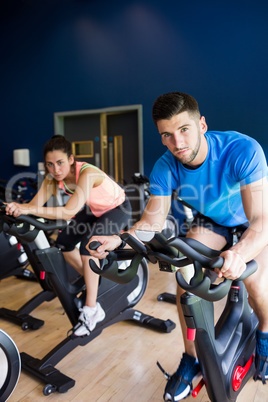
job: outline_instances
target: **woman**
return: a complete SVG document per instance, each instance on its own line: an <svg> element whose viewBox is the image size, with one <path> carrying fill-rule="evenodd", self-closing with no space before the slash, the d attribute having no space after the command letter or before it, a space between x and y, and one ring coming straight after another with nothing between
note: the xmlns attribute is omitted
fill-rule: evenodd
<svg viewBox="0 0 268 402"><path fill-rule="evenodd" d="M56 135L45 144L43 152L45 163L46 176L39 190L35 196L29 203L19 204L14 202L7 204L6 213L16 217L22 214L29 214L50 219L62 219L70 221L66 229L59 233L56 244L62 251L66 261L76 269L84 277L87 291L85 305L81 310L78 323L74 328L74 334L78 336L89 335L96 325L105 318L105 313L97 299L99 276L92 271L89 266L89 259L93 259L85 247L89 239L94 235L107 234L115 234L126 228L131 218L131 208L123 189L98 168L88 163L75 161L72 151L71 143L62 136ZM49 207L43 207L52 195L57 196L58 188L63 190L71 196L65 206ZM75 246L80 243L79 249Z"/></svg>

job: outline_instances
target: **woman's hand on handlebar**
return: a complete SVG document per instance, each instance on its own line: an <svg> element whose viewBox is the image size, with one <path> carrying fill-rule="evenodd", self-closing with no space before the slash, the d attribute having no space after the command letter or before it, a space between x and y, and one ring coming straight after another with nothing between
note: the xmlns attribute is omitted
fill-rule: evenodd
<svg viewBox="0 0 268 402"><path fill-rule="evenodd" d="M31 213L30 210L30 209L27 203L23 204L20 204L15 202L11 202L11 203L6 204L5 213L8 215L12 215L15 217L17 217L21 215L27 215Z"/></svg>
<svg viewBox="0 0 268 402"><path fill-rule="evenodd" d="M98 259L102 259L106 257L107 256L109 251L112 251L119 247L122 242L121 238L119 236L115 235L110 235L112 236L93 236L89 241L86 247L86 248L92 256ZM101 246L99 246L96 250L92 250L89 248L89 244L94 241L101 242Z"/></svg>
<svg viewBox="0 0 268 402"><path fill-rule="evenodd" d="M245 270L246 268L246 264L238 253L233 250L230 249L225 251L220 254L220 257L224 258L224 263L221 269L215 269L215 270L220 278L222 277L233 280L239 278Z"/></svg>

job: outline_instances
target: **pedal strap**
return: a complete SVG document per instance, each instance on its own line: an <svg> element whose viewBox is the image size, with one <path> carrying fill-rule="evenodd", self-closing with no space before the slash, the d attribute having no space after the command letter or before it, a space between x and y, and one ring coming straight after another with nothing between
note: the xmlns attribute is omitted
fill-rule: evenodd
<svg viewBox="0 0 268 402"><path fill-rule="evenodd" d="M85 321L83 321L79 320L77 324L67 332L67 336L71 336L75 334L74 333L77 329L83 325L84 325L89 332L90 335L91 332L88 326Z"/></svg>
<svg viewBox="0 0 268 402"><path fill-rule="evenodd" d="M171 397L172 398L171 401L174 402L176 401L175 396L176 391L181 383L183 383L187 386L190 386L190 391L192 391L193 385L192 387L192 382L190 382L186 380L181 376L176 375L176 373L175 373L170 377L170 381L172 382L172 387L169 388L169 394Z"/></svg>
<svg viewBox="0 0 268 402"><path fill-rule="evenodd" d="M190 382L186 380L181 376L177 376L177 375L175 372L172 376L167 372L166 372L158 361L157 360L157 365L159 368L164 374L165 378L169 381L169 380L173 381L174 378L176 381L173 387L172 386L172 390L169 390L169 394L171 397L173 402L174 400L175 402L175 393L179 384L182 382L188 386L189 384L191 390L192 388L192 382Z"/></svg>
<svg viewBox="0 0 268 402"><path fill-rule="evenodd" d="M261 380L263 384L266 384L266 381L265 376L267 371L268 365L268 357L257 354L256 357L255 364L256 368L255 373L253 377L254 381Z"/></svg>
<svg viewBox="0 0 268 402"><path fill-rule="evenodd" d="M169 380L171 377L169 373L165 371L159 362L157 360L157 365L159 369L163 372L166 379Z"/></svg>
<svg viewBox="0 0 268 402"><path fill-rule="evenodd" d="M188 386L189 384L191 390L192 388L192 382L190 382L185 379L181 376L177 376L176 373L171 377L172 379L172 377L177 378L176 382L176 386L173 388L176 390L178 385L182 382L186 385Z"/></svg>

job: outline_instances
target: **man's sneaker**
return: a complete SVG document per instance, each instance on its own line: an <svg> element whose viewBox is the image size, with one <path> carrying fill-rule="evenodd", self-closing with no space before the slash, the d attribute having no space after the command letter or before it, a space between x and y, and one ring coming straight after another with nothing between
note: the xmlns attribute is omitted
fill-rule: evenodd
<svg viewBox="0 0 268 402"><path fill-rule="evenodd" d="M198 361L193 357L183 352L183 356L179 366L177 370L169 379L165 388L164 397L164 401L178 401L188 396L192 389L192 382L200 373L200 367Z"/></svg>
<svg viewBox="0 0 268 402"><path fill-rule="evenodd" d="M260 378L264 384L265 384L268 379L268 333L264 333L260 331L257 328L256 335L256 351L255 362L256 370L254 376L254 380L256 381Z"/></svg>
<svg viewBox="0 0 268 402"><path fill-rule="evenodd" d="M81 312L79 316L79 320L78 324L74 327L74 332L73 332L75 336L81 336L88 335L93 331L96 326L97 323L102 321L105 317L105 313L98 301L95 308L90 308L92 307L85 306L81 309L80 310Z"/></svg>

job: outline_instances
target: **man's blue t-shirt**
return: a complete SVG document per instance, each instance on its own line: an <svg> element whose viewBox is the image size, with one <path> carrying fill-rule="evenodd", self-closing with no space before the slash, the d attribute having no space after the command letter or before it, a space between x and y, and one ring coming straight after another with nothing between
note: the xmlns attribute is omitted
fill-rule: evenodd
<svg viewBox="0 0 268 402"><path fill-rule="evenodd" d="M256 140L243 134L233 131L222 132L214 131L209 131L205 134L208 145L208 154L203 164L196 169L190 169L180 163L172 154L169 150L159 158L154 167L150 176L150 188L151 194L164 196L171 195L173 190L177 190L179 197L201 213L221 225L231 227L245 223L247 219L244 212L241 198L240 187L259 180L267 175L267 164L263 150Z"/></svg>

